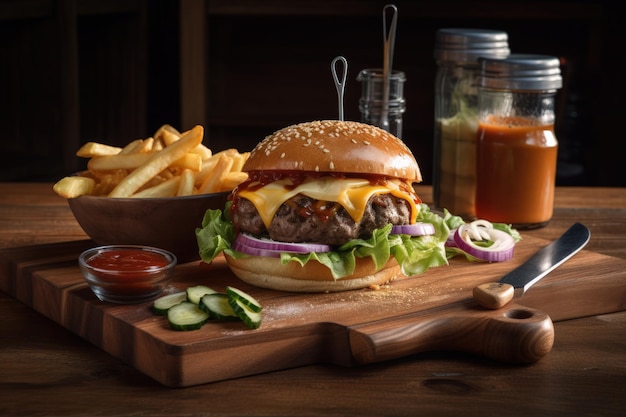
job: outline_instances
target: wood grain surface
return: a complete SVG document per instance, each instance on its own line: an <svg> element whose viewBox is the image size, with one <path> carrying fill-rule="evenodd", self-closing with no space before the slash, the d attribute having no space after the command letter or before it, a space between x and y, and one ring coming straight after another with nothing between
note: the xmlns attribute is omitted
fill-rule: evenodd
<svg viewBox="0 0 626 417"><path fill-rule="evenodd" d="M624 310L626 297L626 262L593 252L583 250L533 287L516 303L494 312L478 306L470 297L475 285L495 280L521 263L548 242L528 235L518 244L513 261L498 263L471 263L457 257L447 266L432 269L421 275L397 280L382 289L320 294L295 294L252 287L235 278L221 256L211 265L195 262L178 265L168 292L180 291L189 286L203 284L222 292L227 285L237 286L257 298L263 304L263 324L259 330L249 330L240 322L214 322L196 331L181 332L170 329L165 318L151 313L151 304L117 305L98 301L84 281L76 263L79 252L95 244L86 240L55 244L0 250L0 269L7 271L0 279L0 288L66 328L167 386L183 387L318 363L331 363L346 366L383 361L427 351L453 350L481 355L494 360L516 363L535 362L550 352L554 338L552 320L560 320Z"/></svg>

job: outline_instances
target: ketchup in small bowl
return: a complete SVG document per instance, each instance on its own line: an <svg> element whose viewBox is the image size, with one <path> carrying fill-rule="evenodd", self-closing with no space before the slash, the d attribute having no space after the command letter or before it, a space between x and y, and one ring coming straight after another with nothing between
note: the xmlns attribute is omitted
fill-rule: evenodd
<svg viewBox="0 0 626 417"><path fill-rule="evenodd" d="M176 256L168 251L152 247L132 245L110 245L97 247L84 251L79 257L79 265L85 279L96 296L102 301L117 303L139 303L149 301L158 297L172 277L173 269L177 262Z"/></svg>

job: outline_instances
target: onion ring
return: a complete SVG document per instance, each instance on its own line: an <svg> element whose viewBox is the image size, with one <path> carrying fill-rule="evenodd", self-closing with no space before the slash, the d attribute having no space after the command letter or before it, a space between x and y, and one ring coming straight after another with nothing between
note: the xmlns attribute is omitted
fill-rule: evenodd
<svg viewBox="0 0 626 417"><path fill-rule="evenodd" d="M494 228L490 222L483 220L476 220L476 221L460 226L454 234L454 242L459 249L476 258L490 262L497 262L506 261L512 259L514 250L515 242L512 236L505 232ZM488 240L494 242L489 246L483 246L475 243Z"/></svg>
<svg viewBox="0 0 626 417"><path fill-rule="evenodd" d="M391 234L403 234L416 236L431 235L435 234L435 229L433 225L429 223L418 222L418 223L407 225L396 225L392 226Z"/></svg>

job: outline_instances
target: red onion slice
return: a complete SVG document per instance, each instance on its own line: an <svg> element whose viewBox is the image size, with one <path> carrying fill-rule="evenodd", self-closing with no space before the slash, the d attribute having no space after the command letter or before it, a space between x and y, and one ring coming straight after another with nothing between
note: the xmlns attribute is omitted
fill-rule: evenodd
<svg viewBox="0 0 626 417"><path fill-rule="evenodd" d="M472 256L485 261L492 262L498 262L510 260L513 256L515 242L512 236L505 232L493 228L492 224L484 220L478 220L471 223L460 226L456 231L454 235L454 241L457 247ZM478 246L475 241L489 240L494 241L492 245L488 247Z"/></svg>
<svg viewBox="0 0 626 417"><path fill-rule="evenodd" d="M427 235L431 235L435 234L435 229L433 225L429 223L418 222L418 223L407 225L396 225L392 226L391 234L403 234L417 236Z"/></svg>
<svg viewBox="0 0 626 417"><path fill-rule="evenodd" d="M272 257L276 257L276 258L280 257L280 251L273 250L269 250L258 248L251 247L244 244L237 240L235 240L232 245L232 249L233 249L239 252L254 256Z"/></svg>
<svg viewBox="0 0 626 417"><path fill-rule="evenodd" d="M453 229L449 231L448 237L445 243L445 246L450 247L457 247L457 245L454 239L457 229Z"/></svg>
<svg viewBox="0 0 626 417"><path fill-rule="evenodd" d="M261 239L240 232L233 243L232 248L240 252L256 256L280 257L280 253L285 252L298 253L321 252L328 252L332 250L329 245L314 243L301 243L281 242L268 239Z"/></svg>

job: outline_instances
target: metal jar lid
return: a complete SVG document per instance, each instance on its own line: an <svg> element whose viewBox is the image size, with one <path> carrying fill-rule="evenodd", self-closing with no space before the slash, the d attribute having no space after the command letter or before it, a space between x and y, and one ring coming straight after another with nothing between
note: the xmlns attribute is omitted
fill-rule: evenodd
<svg viewBox="0 0 626 417"><path fill-rule="evenodd" d="M481 58L481 86L486 88L520 90L552 90L562 88L562 80L560 68L560 60L556 57L544 55L528 54L512 54L504 59Z"/></svg>
<svg viewBox="0 0 626 417"><path fill-rule="evenodd" d="M497 58L504 58L510 54L508 42L508 33L498 30L462 28L444 28L438 30L436 33L434 56L436 61L471 62L476 62L478 58L482 57Z"/></svg>

